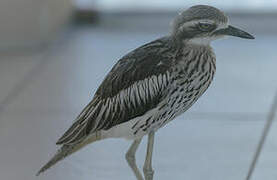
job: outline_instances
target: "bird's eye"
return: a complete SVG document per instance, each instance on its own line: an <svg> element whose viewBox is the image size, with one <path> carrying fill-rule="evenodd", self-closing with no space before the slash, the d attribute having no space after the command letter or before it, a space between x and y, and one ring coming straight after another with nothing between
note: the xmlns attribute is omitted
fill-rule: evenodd
<svg viewBox="0 0 277 180"><path fill-rule="evenodd" d="M209 31L213 29L215 27L211 24L207 23L199 23L198 25L200 30L203 31Z"/></svg>

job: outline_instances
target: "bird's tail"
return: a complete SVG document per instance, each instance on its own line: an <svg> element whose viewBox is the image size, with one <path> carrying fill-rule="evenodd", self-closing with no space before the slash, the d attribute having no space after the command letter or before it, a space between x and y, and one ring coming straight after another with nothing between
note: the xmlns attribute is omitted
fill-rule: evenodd
<svg viewBox="0 0 277 180"><path fill-rule="evenodd" d="M84 140L81 142L75 144L63 145L62 146L50 160L40 169L36 175L38 176L39 175L56 164L58 162L62 160L68 156L79 150L88 144L92 143L101 139L98 133L95 133L85 140Z"/></svg>

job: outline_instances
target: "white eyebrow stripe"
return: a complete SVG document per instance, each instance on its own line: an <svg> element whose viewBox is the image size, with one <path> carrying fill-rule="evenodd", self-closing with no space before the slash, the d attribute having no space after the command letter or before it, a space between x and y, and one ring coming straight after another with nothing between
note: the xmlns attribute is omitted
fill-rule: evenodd
<svg viewBox="0 0 277 180"><path fill-rule="evenodd" d="M209 19L205 20L194 20L187 22L183 24L181 24L183 25L178 28L181 30L182 30L186 27L189 27L199 23L207 23L212 24L215 22L212 20L207 20Z"/></svg>
<svg viewBox="0 0 277 180"><path fill-rule="evenodd" d="M195 20L184 23L182 26L180 26L179 30L183 30L184 28L192 26L199 23L207 23L212 24L215 22L212 20L208 20L208 19L206 20ZM223 29L228 27L229 25L229 21L226 22L228 23L223 23L223 22L219 24L218 25L216 29L215 30Z"/></svg>
<svg viewBox="0 0 277 180"><path fill-rule="evenodd" d="M194 21L190 21L183 24L182 26L192 25L200 23L205 23L212 24L215 22L211 20L192 20Z"/></svg>
<svg viewBox="0 0 277 180"><path fill-rule="evenodd" d="M215 21L211 20L205 19L207 20L195 20L196 23L204 23L213 24L214 22Z"/></svg>

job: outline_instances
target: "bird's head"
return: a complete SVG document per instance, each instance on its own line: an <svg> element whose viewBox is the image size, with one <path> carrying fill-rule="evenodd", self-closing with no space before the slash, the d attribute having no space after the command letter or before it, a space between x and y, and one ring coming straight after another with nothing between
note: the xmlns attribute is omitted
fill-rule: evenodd
<svg viewBox="0 0 277 180"><path fill-rule="evenodd" d="M226 36L234 36L242 38L250 39L254 39L254 37L248 33L239 29L229 25L228 18L223 12L216 8L210 6L204 5L198 5L192 7L181 13L175 18L173 26L173 30L172 35L176 37L178 40L182 40L188 42L205 45L209 44L213 40Z"/></svg>

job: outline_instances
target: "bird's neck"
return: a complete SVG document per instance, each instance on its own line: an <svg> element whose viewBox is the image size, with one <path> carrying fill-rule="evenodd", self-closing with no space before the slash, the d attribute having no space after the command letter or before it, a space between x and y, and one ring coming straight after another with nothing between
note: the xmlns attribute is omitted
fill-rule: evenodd
<svg viewBox="0 0 277 180"><path fill-rule="evenodd" d="M199 39L193 39L195 40L189 39L179 38L175 36L171 36L170 40L172 45L174 45L177 50L181 52L187 51L188 52L190 51L196 53L202 53L207 52L215 58L215 55L213 49L210 45L210 43L202 43L197 40Z"/></svg>
<svg viewBox="0 0 277 180"><path fill-rule="evenodd" d="M211 41L214 39L210 37L200 37L190 38L186 38L178 36L174 36L174 34L171 39L175 42L173 43L176 44L180 47L189 46L200 47L204 47L211 48L210 45Z"/></svg>
<svg viewBox="0 0 277 180"><path fill-rule="evenodd" d="M199 38L195 38L182 40L185 42L183 43L189 44L201 46L210 46L210 41L211 43L212 39L208 37L203 37Z"/></svg>
<svg viewBox="0 0 277 180"><path fill-rule="evenodd" d="M204 52L202 51L206 52L207 51L213 53L213 49L210 45L210 43L204 43L200 41L200 42L196 39L192 40L183 40L181 43L182 50L183 49L190 49L194 51L199 51Z"/></svg>

